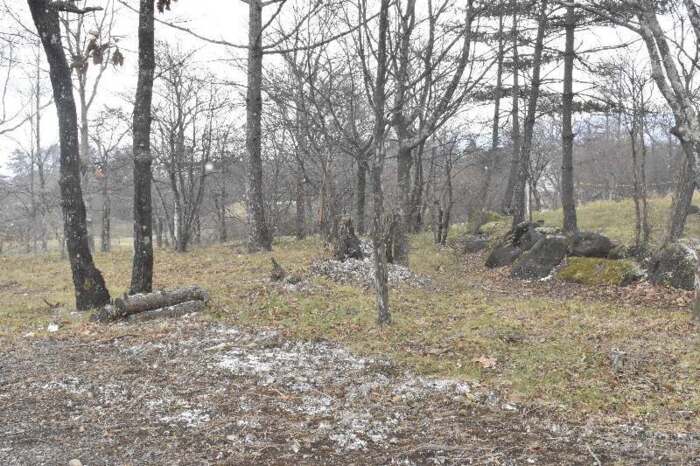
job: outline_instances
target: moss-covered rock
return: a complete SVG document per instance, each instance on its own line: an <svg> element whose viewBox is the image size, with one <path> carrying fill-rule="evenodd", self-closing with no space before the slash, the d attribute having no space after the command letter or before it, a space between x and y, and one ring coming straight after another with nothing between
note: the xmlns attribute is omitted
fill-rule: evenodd
<svg viewBox="0 0 700 466"><path fill-rule="evenodd" d="M625 286L642 278L643 273L640 267L632 260L614 260L602 258L578 257L569 257L565 265L560 268L557 274L557 278L561 280L593 286L600 285L606 285Z"/></svg>
<svg viewBox="0 0 700 466"><path fill-rule="evenodd" d="M504 220L499 221L494 221L488 222L481 226L479 232L491 238L496 238L500 237L504 235L510 230L510 223Z"/></svg>

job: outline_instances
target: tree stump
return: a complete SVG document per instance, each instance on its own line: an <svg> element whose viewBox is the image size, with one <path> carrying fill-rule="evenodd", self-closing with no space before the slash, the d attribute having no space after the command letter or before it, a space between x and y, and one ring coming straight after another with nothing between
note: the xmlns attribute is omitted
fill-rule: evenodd
<svg viewBox="0 0 700 466"><path fill-rule="evenodd" d="M364 254L362 250L360 239L356 236L352 220L349 216L341 221L331 241L333 256L336 260L344 261L350 258L359 259L364 259Z"/></svg>
<svg viewBox="0 0 700 466"><path fill-rule="evenodd" d="M286 272L279 264L274 258L271 258L272 266L270 277L273 282L276 282L284 280L287 274Z"/></svg>

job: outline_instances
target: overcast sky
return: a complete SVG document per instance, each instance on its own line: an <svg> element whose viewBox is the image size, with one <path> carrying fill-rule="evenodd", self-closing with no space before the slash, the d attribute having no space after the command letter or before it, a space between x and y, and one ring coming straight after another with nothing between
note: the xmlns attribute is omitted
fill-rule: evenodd
<svg viewBox="0 0 700 466"><path fill-rule="evenodd" d="M176 23L213 39L222 39L232 43L244 45L247 41L247 5L239 0L181 0L173 3L173 10L157 16L162 20ZM111 106L122 105L127 113L131 111L130 104L126 105L136 85L137 13L118 0L114 0L118 11L114 34L120 38L119 45L126 58L125 67L117 69L110 66L103 78L97 98L90 113L94 116L106 104ZM180 44L183 49L197 49L196 58L200 66L205 66L226 80L245 84L245 78L239 67L244 64L246 50L211 44L156 22L156 39ZM619 43L632 36L622 29L613 30L606 28L578 34L576 41L578 50L591 48L602 43ZM0 19L0 28L5 31L19 28L17 20L29 30L34 29L25 1L3 0L6 7L11 9L16 18L6 15ZM9 137L0 137L0 173L7 174L6 162L11 151L19 145L29 146L30 132L28 127L15 132ZM12 84L10 104L20 109L31 84L24 71L17 70ZM44 111L42 130L44 146L57 141L57 128L55 110L53 105ZM590 86L585 76L578 74L578 91ZM89 0L88 5L108 7L111 0ZM558 77L561 71L557 67L546 70L545 77ZM138 0L124 0L133 10L138 8ZM48 94L50 90L48 79L44 84ZM234 65L233 60L238 60L238 66ZM27 50L25 59L31 55ZM506 28L511 24L506 20ZM268 8L268 14L274 9ZM241 99L241 117L243 103Z"/></svg>
<svg viewBox="0 0 700 466"><path fill-rule="evenodd" d="M181 0L173 4L173 10L157 16L162 20L176 23L214 39L221 39L238 44L244 44L247 40L247 5L238 0L223 2L219 0ZM98 96L91 110L93 116L105 105L123 105L125 95L132 95L136 85L138 15L118 1L115 6L118 10L114 33L120 38L119 45L126 58L125 67L119 68L109 67L102 79ZM181 44L184 49L197 49L196 60L229 80L243 80L241 75L230 59L245 59L245 51L212 44L199 40L186 33L178 31L165 25L156 23L156 39ZM29 144L30 131L28 127L13 132L9 137L0 137L0 172L7 174L7 162L10 152L20 144ZM26 103L26 96L32 83L27 77L26 72L18 69L13 75L8 108L18 109ZM57 126L55 109L52 105L44 111L42 128L44 144L48 145L57 141ZM26 2L5 0L5 5L10 8L24 27L33 31L33 26ZM5 31L21 28L10 15L0 18L0 27ZM89 1L89 5L106 6L111 2L103 0ZM138 0L127 0L126 4L138 9ZM26 62L31 58L30 48L22 54ZM47 79L44 84L47 94L51 91Z"/></svg>

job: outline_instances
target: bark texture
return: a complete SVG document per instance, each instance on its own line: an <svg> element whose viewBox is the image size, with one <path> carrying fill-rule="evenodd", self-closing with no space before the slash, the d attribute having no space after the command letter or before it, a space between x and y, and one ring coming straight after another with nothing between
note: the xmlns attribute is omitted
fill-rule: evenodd
<svg viewBox="0 0 700 466"><path fill-rule="evenodd" d="M263 189L263 174L261 149L262 85L262 62L263 58L262 39L262 0L248 0L249 8L249 40L247 77L248 83L246 104L247 102L246 144L248 155L248 186L247 201L249 228L249 250L254 251L272 249L272 235L266 222Z"/></svg>
<svg viewBox="0 0 700 466"><path fill-rule="evenodd" d="M374 133L374 155L371 167L373 210L372 221L372 233L373 259L375 267L375 282L378 317L378 323L382 325L391 323L389 303L388 274L383 222L384 212L384 197L382 183L382 176L385 160L385 92L387 72L387 41L389 0L381 0L381 6L379 18L379 32L377 50L377 69L373 95L374 112L375 116Z"/></svg>
<svg viewBox="0 0 700 466"><path fill-rule="evenodd" d="M58 116L60 145L60 177L59 181L62 211L64 218L64 231L75 291L77 309L84 310L102 306L109 302L110 297L103 278L99 270L95 267L89 246L86 222L86 212L81 189L77 115L70 70L65 55L62 43L58 12L52 8L47 0L28 0L28 4L48 61L52 88Z"/></svg>
<svg viewBox="0 0 700 466"><path fill-rule="evenodd" d="M520 64L518 46L519 41L518 30L517 0L511 0L511 7L513 11L511 36L512 48L513 72L512 97L512 107L511 111L512 125L512 153L508 180L501 206L502 213L510 213L512 209L513 196L517 178L521 147L520 120L519 111L520 101L519 68Z"/></svg>
<svg viewBox="0 0 700 466"><path fill-rule="evenodd" d="M564 77L562 103L562 149L561 198L563 213L563 228L565 233L575 233L577 229L576 207L574 185L573 160L574 136L572 124L573 102L574 97L573 90L574 44L574 37L576 24L575 19L575 11L573 6L567 6L565 31L566 29L564 67Z"/></svg>
<svg viewBox="0 0 700 466"><path fill-rule="evenodd" d="M154 0L141 0L139 20L139 70L133 120L134 180L134 255L130 290L132 294L152 291L153 273L152 214L151 181L151 169L152 159L150 143L152 112L151 108L155 65L154 46Z"/></svg>

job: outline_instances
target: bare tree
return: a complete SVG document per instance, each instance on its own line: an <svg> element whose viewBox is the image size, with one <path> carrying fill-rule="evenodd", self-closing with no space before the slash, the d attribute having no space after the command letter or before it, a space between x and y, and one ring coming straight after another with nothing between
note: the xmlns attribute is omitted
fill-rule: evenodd
<svg viewBox="0 0 700 466"><path fill-rule="evenodd" d="M103 277L94 264L88 243L85 206L83 202L80 178L80 164L76 107L73 99L71 73L62 45L58 10L46 0L28 0L30 11L49 63L51 81L58 115L61 152L60 184L66 242L70 261L76 297L76 306L80 311L100 306L109 302L110 297Z"/></svg>
<svg viewBox="0 0 700 466"><path fill-rule="evenodd" d="M175 250L184 253L198 232L197 223L199 219L200 207L204 197L206 178L213 169L212 154L218 134L216 127L228 125L219 118L221 111L230 107L224 93L214 87L213 78L201 77L203 71L190 69L186 64L188 56L165 48L158 53L162 58L161 87L155 113L157 131L156 148L159 163L165 171L174 203L174 222Z"/></svg>
<svg viewBox="0 0 700 466"><path fill-rule="evenodd" d="M152 291L153 277L152 210L151 183L152 173L151 134L151 113L153 86L155 67L155 33L154 29L155 11L153 0L140 0L138 34L139 46L138 79L134 107L132 127L134 159L134 252L130 290L132 294ZM158 6L161 11L166 5L159 1Z"/></svg>
<svg viewBox="0 0 700 466"><path fill-rule="evenodd" d="M562 149L561 198L563 213L563 230L568 233L575 233L577 228L576 205L574 187L573 160L574 138L572 123L574 93L573 92L573 78L575 51L574 46L574 38L576 26L575 6L569 4L566 8L566 17L565 28L566 34L564 60L564 73L562 103Z"/></svg>
<svg viewBox="0 0 700 466"><path fill-rule="evenodd" d="M102 199L101 238L100 248L102 252L109 252L111 248L111 193L112 171L116 162L115 155L128 131L128 128L124 127L123 123L125 119L117 110L107 108L101 112L92 124L95 130L90 134L95 146L95 155L96 177L99 182Z"/></svg>
<svg viewBox="0 0 700 466"><path fill-rule="evenodd" d="M87 169L87 163L90 157L90 131L89 127L90 119L89 113L99 92L103 76L110 64L119 65L123 64L123 57L112 34L113 25L116 17L115 6L113 0L107 0L105 7L77 15L72 14L73 9L69 7L60 17L63 26L67 53L71 59L70 65L74 75L74 85L78 96L80 149L81 160L84 165L83 180L88 217L91 211L92 196L88 188L90 170ZM94 235L92 231L92 221L88 218L88 228L90 247L94 252ZM68 4L81 10L87 9L87 0L81 0Z"/></svg>
<svg viewBox="0 0 700 466"><path fill-rule="evenodd" d="M541 0L539 10L537 35L535 40L531 83L523 139L518 167L518 176L515 183L513 207L513 227L525 220L528 214L528 172L530 153L532 149L532 144L538 101L540 92L542 56L544 45L544 37L547 26L547 0Z"/></svg>

